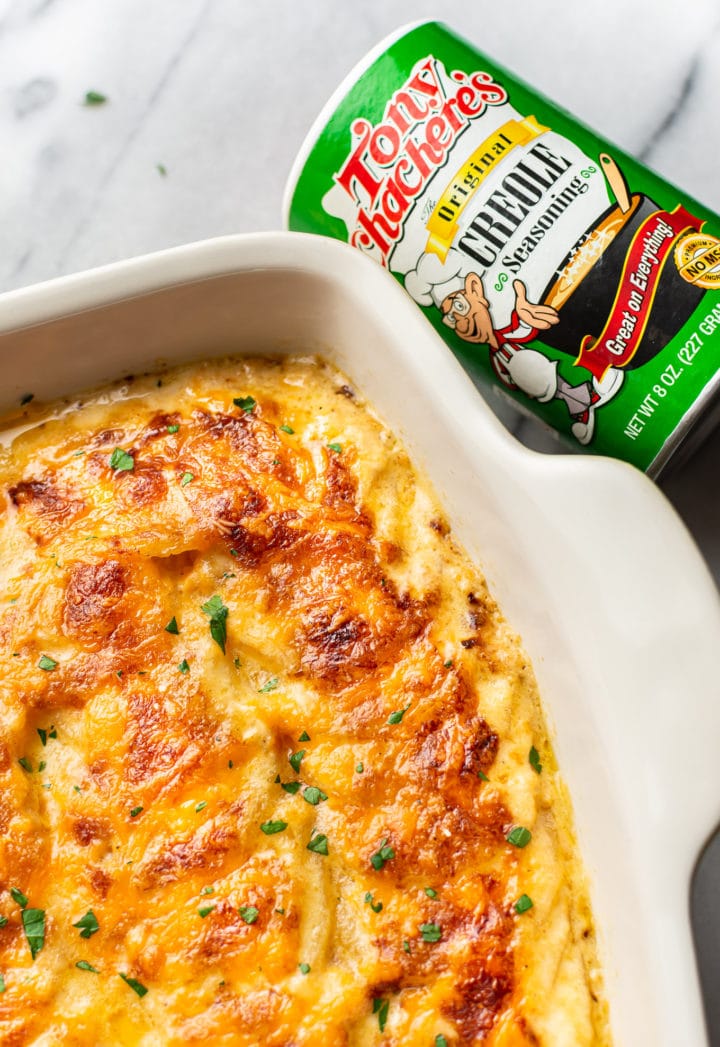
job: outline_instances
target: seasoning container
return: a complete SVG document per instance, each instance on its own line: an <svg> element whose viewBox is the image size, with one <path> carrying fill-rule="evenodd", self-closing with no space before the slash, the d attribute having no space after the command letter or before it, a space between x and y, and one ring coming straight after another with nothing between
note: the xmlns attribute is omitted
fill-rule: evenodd
<svg viewBox="0 0 720 1047"><path fill-rule="evenodd" d="M381 43L356 67L323 110L302 147L286 188L285 219L288 228L343 239L388 269L404 287L475 380L490 378L521 408L529 408L581 450L626 459L655 477L668 462L708 433L720 414L720 218L602 139L443 26L432 22L406 27Z"/></svg>

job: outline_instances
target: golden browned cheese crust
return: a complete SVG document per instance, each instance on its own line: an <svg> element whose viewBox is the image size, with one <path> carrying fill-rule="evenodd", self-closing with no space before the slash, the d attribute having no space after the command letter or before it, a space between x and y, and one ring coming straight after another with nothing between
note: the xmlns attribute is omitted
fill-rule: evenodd
<svg viewBox="0 0 720 1047"><path fill-rule="evenodd" d="M399 444L337 371L315 359L217 361L130 382L79 402L27 408L0 432L0 942L0 1042L6 1045L190 1044L348 1047L369 1044L580 1047L609 1044L585 885L576 854L569 805L558 779L527 658L474 568L456 546L434 496Z"/></svg>

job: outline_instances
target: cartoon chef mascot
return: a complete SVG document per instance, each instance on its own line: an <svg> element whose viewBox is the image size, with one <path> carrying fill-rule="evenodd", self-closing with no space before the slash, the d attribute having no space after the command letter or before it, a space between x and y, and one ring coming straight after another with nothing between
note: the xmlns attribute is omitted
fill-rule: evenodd
<svg viewBox="0 0 720 1047"><path fill-rule="evenodd" d="M618 393L622 385L624 373L611 367L600 381L595 377L573 387L558 372L558 363L526 343L559 322L558 311L551 306L535 304L528 300L525 285L519 280L514 280L515 304L508 324L500 329L494 327L481 276L467 269L467 262L459 252L451 250L443 263L435 254L423 254L415 270L405 274L405 288L419 305L439 307L443 315L443 322L454 330L466 342L489 345L491 363L499 379L510 389L519 390L543 404L558 398L566 404L572 423L571 432L581 444L588 444L594 435L595 411Z"/></svg>

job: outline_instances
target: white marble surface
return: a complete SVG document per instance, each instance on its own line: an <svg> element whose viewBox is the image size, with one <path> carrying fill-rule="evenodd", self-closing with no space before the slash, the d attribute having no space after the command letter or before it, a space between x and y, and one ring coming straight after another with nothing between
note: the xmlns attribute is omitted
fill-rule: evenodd
<svg viewBox="0 0 720 1047"><path fill-rule="evenodd" d="M0 167L0 291L130 256L223 233L278 228L283 184L302 139L325 100L356 61L383 36L406 21L439 16L510 69L720 213L720 139L717 110L720 93L720 1L711 0L604 0L603 5L535 0L476 1L462 5L444 0L418 0L413 7L395 0L276 0L271 4L225 0L0 0L0 131L4 145ZM720 432L683 469L661 482L704 551L716 578L720 578L720 498L717 485ZM529 422L513 422L525 440L540 446L548 442ZM106 94L108 104L90 109L81 103L89 88Z"/></svg>

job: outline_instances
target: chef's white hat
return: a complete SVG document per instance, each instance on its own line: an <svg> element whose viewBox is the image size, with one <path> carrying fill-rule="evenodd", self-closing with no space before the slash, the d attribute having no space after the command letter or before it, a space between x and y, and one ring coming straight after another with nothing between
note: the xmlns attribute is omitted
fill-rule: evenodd
<svg viewBox="0 0 720 1047"><path fill-rule="evenodd" d="M427 306L434 305L439 307L446 296L464 288L464 258L456 251L450 251L443 263L436 254L431 253L422 255L415 269L405 275L405 288L414 300L420 305Z"/></svg>

